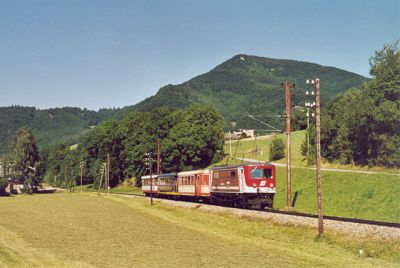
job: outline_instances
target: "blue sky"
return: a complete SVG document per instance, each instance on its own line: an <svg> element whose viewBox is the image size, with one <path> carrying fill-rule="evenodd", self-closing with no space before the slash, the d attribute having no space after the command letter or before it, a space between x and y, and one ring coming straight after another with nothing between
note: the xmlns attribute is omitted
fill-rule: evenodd
<svg viewBox="0 0 400 268"><path fill-rule="evenodd" d="M233 56L240 53L269 57L302 60L340 68L367 76L369 69L368 58L387 43L391 43L400 38L400 0L376 0L330 1L326 0L258 1L224 1L220 0L184 1L133 1L113 0L106 1L74 0L0 1L0 107L14 104L44 108L70 106L94 109L105 107L120 107L134 104L156 93L161 86L168 84L179 84L197 75L204 73Z"/></svg>

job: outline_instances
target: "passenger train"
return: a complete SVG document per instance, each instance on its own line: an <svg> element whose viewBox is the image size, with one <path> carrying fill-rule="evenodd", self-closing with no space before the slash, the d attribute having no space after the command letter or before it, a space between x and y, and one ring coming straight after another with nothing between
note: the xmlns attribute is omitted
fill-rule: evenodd
<svg viewBox="0 0 400 268"><path fill-rule="evenodd" d="M276 167L269 163L251 163L231 166L221 166L208 169L189 171L174 173L142 176L142 190L148 197L152 194L156 197L160 197L184 200L193 200L208 203L254 209L263 209L266 207L271 208L276 190Z"/></svg>

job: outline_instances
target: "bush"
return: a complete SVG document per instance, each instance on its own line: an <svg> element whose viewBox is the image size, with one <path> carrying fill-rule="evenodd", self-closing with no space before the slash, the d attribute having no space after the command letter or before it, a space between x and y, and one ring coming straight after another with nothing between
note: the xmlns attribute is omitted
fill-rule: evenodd
<svg viewBox="0 0 400 268"><path fill-rule="evenodd" d="M269 160L272 161L281 159L285 157L285 145L282 139L276 137L271 141L270 146L270 155Z"/></svg>

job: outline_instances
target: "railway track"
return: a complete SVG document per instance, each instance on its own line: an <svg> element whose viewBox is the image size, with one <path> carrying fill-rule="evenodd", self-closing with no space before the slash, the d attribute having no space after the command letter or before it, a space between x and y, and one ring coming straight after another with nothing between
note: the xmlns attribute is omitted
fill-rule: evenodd
<svg viewBox="0 0 400 268"><path fill-rule="evenodd" d="M327 220L331 220L344 222L364 224L371 225L389 227L400 228L400 223L377 221L362 219L353 218L349 218L334 216L324 215L324 219ZM298 212L290 211L286 211L274 209L266 209L262 211L266 213L271 213L287 215L294 216L310 218L318 218L318 215ZM146 198L146 196L142 194L124 193L111 193L109 194L118 195L135 196L142 197ZM178 201L185 202L197 203L198 202L192 201L180 200ZM208 204L206 205L210 205L212 204ZM170 200L172 199L167 199Z"/></svg>

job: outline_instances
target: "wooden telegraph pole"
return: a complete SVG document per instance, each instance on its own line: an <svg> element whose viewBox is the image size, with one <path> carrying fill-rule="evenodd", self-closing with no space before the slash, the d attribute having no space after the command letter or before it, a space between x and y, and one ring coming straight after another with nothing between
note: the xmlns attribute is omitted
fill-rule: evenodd
<svg viewBox="0 0 400 268"><path fill-rule="evenodd" d="M291 206L291 116L291 101L290 88L291 86L289 81L286 81L286 126L287 146L287 207L290 208Z"/></svg>
<svg viewBox="0 0 400 268"><path fill-rule="evenodd" d="M306 107L307 106L312 108L315 107L316 124L316 169L317 191L317 199L318 221L318 229L319 235L323 235L323 203L322 188L321 165L321 138L320 134L321 130L320 115L320 79L318 78L314 80L307 80L305 84L311 84L315 90L315 102L311 103L306 103ZM311 91L311 95L314 95L314 91ZM308 95L308 91L306 91L306 95ZM314 114L311 115L314 116Z"/></svg>
<svg viewBox="0 0 400 268"><path fill-rule="evenodd" d="M321 166L321 147L320 124L320 79L317 78L315 81L315 85L316 93L315 91L316 99L316 155L316 165L317 187L317 191L318 217L318 225L319 235L323 234L323 218L322 195L322 189Z"/></svg>

